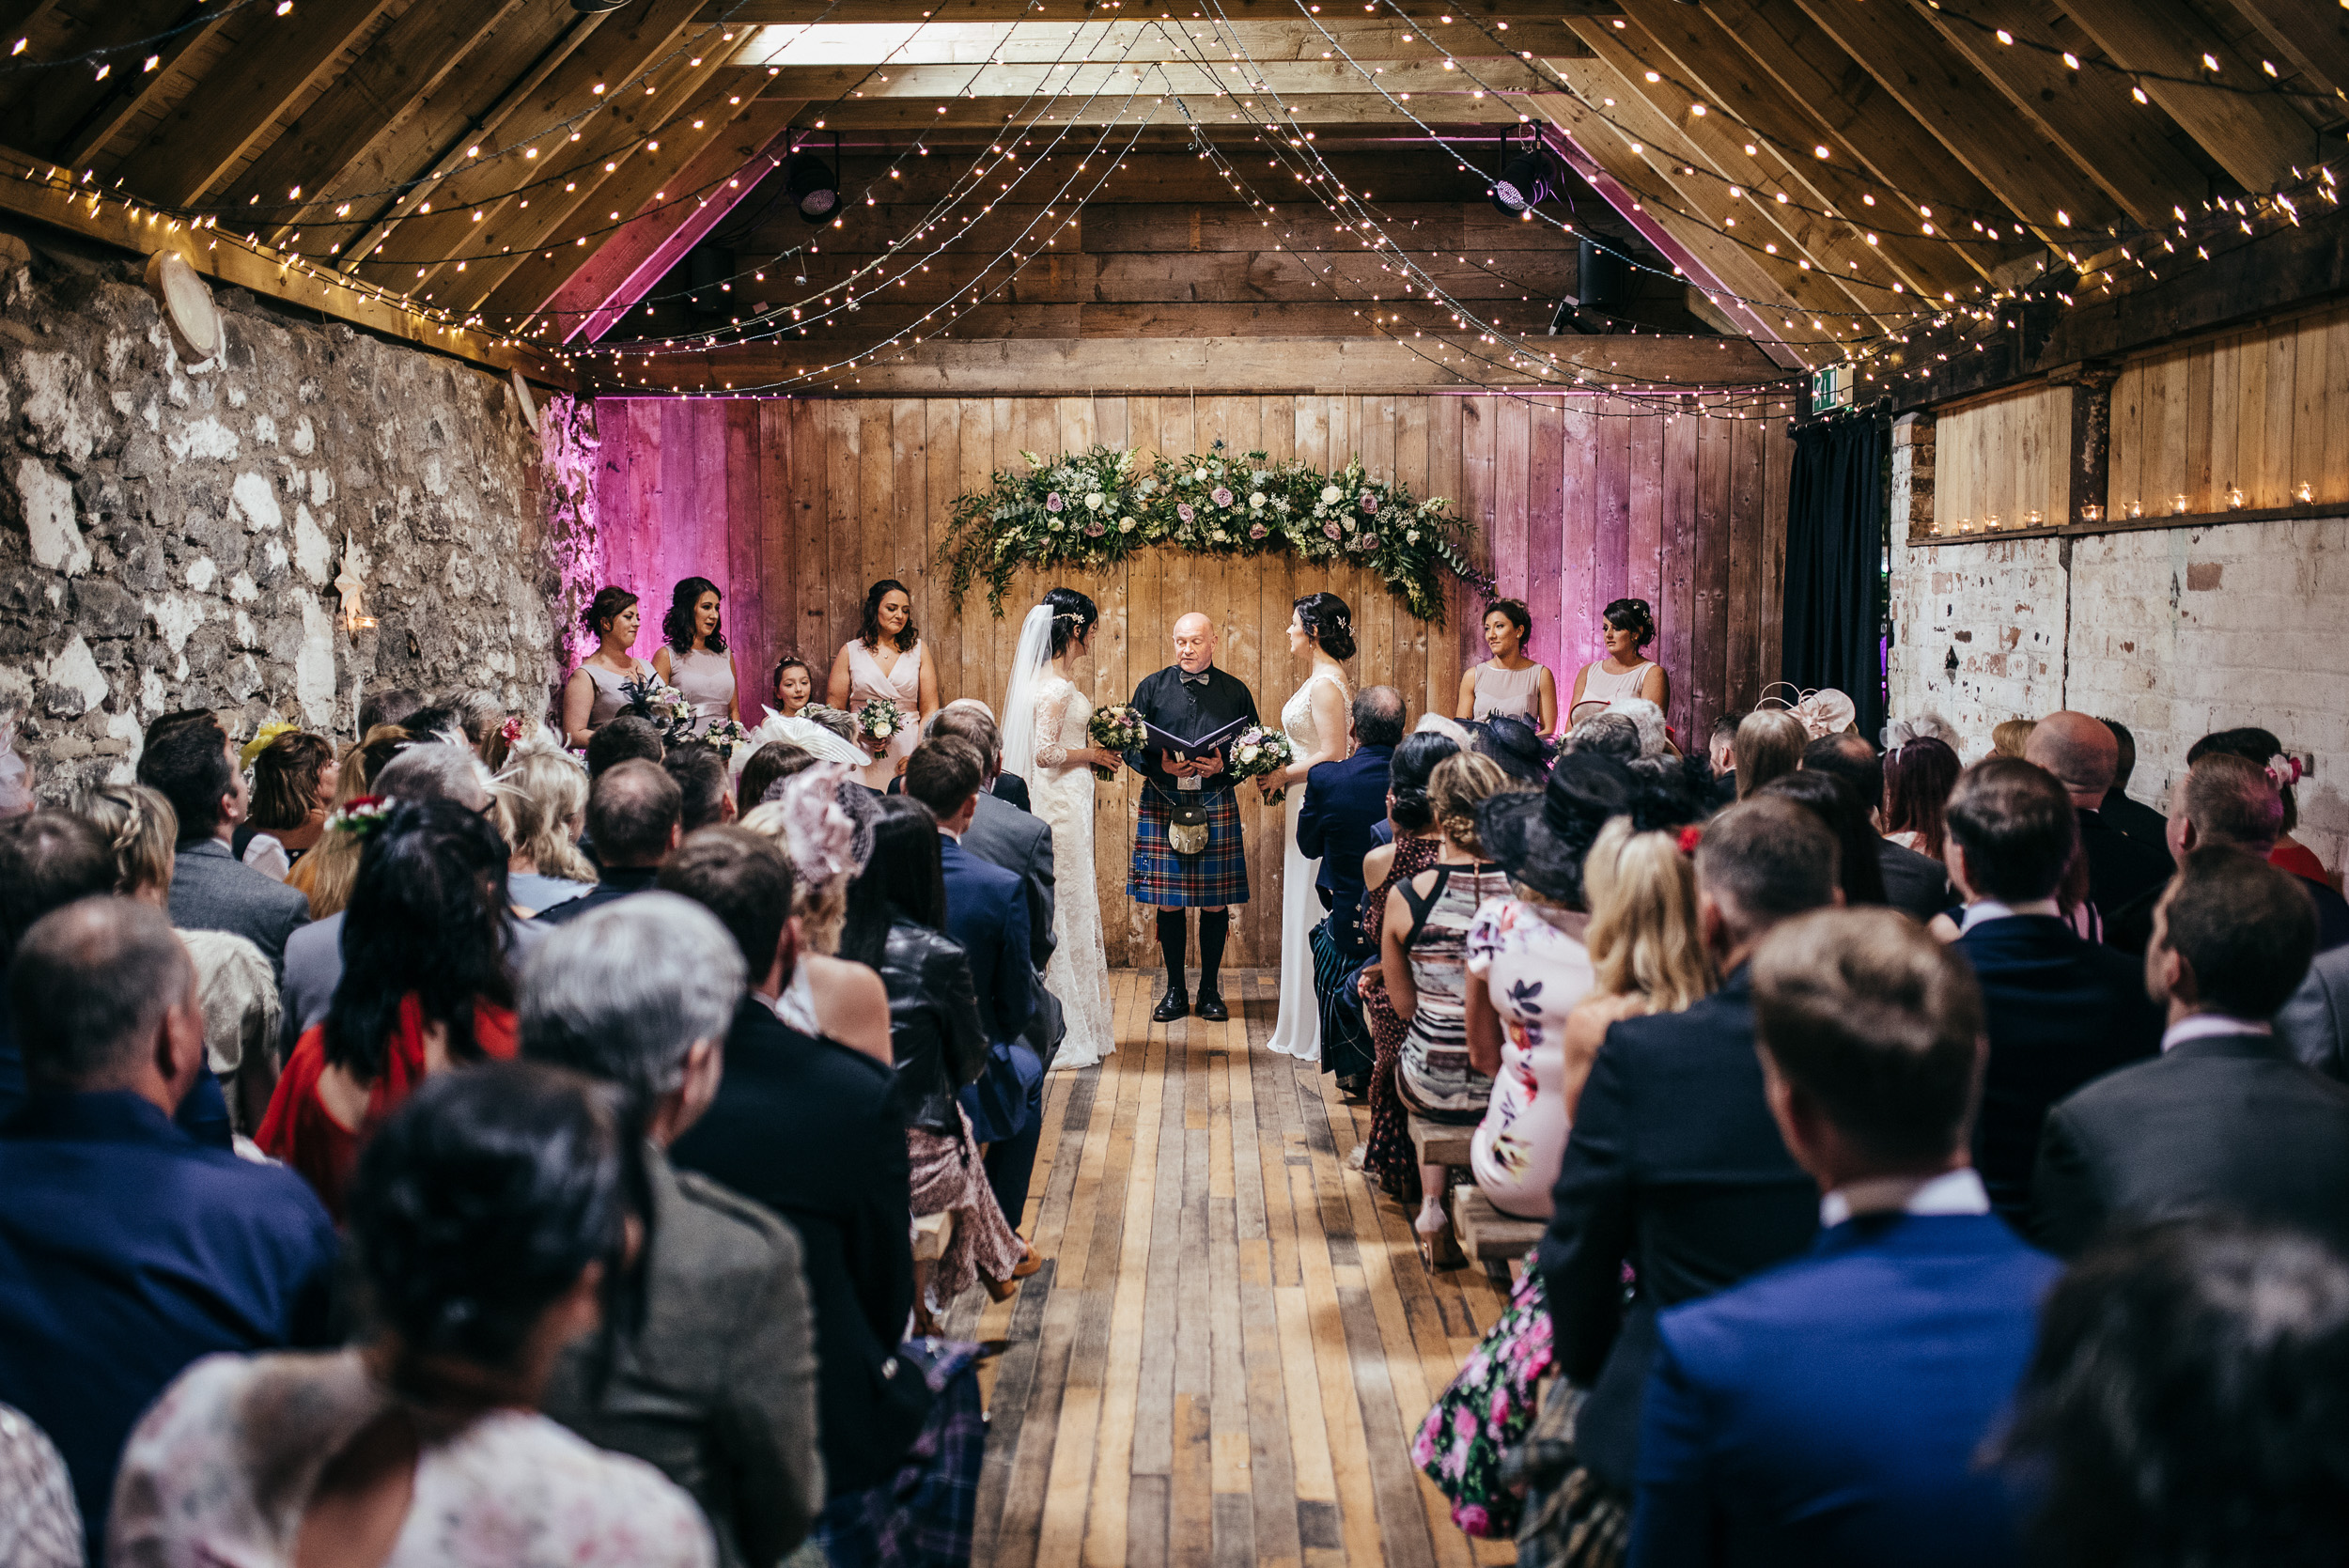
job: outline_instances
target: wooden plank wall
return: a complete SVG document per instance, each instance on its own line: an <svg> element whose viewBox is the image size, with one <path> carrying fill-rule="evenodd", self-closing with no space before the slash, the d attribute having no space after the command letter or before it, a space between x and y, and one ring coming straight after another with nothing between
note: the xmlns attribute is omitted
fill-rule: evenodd
<svg viewBox="0 0 2349 1568"><path fill-rule="evenodd" d="M1104 613L1090 660L1095 702L1117 700L1171 658L1167 629L1180 613L1202 609L1223 628L1219 661L1248 683L1269 720L1304 673L1285 649L1293 598L1326 587L1355 608L1360 649L1351 675L1401 687L1413 711L1452 711L1463 665L1484 657L1474 605L1455 601L1444 629L1415 621L1359 568L1299 568L1276 556L1239 564L1150 551L1112 575L1019 576L996 620L977 591L957 614L935 560L952 498L1024 459L1107 442L1182 456L1221 439L1229 449L1337 467L1354 454L1423 495L1449 496L1486 531L1486 558L1504 594L1526 598L1536 618L1533 650L1569 688L1576 668L1599 653L1599 611L1614 597L1647 598L1660 628L1655 655L1673 675L1672 720L1681 736L1700 736L1720 710L1749 706L1777 673L1790 445L1782 422L1736 423L1639 413L1608 399L1558 397L1176 394L1158 396L599 401L601 513L613 579L646 597L642 656L654 652L670 583L695 572L721 583L750 721L774 659L795 649L821 672L856 628L865 585L884 576L904 581L941 669L943 696L975 695L1000 708L1021 613L1055 580L1084 589ZM1112 964L1155 962L1147 919L1122 892L1136 785L1129 778L1100 789L1096 873ZM1275 963L1280 905L1279 818L1252 804L1245 809L1255 897L1236 925L1232 963Z"/></svg>
<svg viewBox="0 0 2349 1568"><path fill-rule="evenodd" d="M2041 384L1963 405L1940 416L1937 431L1936 517L1946 532L1986 531L1994 515L2001 528L2030 526L2026 515L2036 508L2045 523L2068 520L2070 479L2067 465L2074 390L2071 386ZM2116 387L2114 420L2119 423L2120 402Z"/></svg>
<svg viewBox="0 0 2349 1568"><path fill-rule="evenodd" d="M2240 488L2246 509L2293 505L2298 485L2309 483L2313 502L2349 502L2349 304L2140 357L2126 365L2112 391L2108 505L2116 516L2139 500L2147 516L2169 514L2182 493L2189 515L2227 511L2231 488Z"/></svg>

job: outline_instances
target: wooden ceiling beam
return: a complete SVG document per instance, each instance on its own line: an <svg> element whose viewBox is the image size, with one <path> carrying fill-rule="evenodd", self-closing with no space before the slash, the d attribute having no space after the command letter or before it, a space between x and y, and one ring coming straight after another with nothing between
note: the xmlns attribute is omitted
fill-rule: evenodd
<svg viewBox="0 0 2349 1568"><path fill-rule="evenodd" d="M87 111L61 150L61 161L79 168L88 168L115 139L175 93L190 91L194 84L179 79L178 69L185 56L211 39L234 13L224 9L207 16L196 25L185 25L163 41L156 51L159 63L152 71L142 70L136 77L123 76L116 92Z"/></svg>
<svg viewBox="0 0 2349 1568"><path fill-rule="evenodd" d="M2204 55L2218 62L2211 85L2187 85L2149 75L2139 81L2144 92L2248 191L2260 194L2290 181L2294 165L2308 166L2319 158L2317 131L2279 92L2255 91L2272 83L2256 62L2245 57L2184 0L2065 0L2070 20L2123 69L2187 80L2205 74Z"/></svg>
<svg viewBox="0 0 2349 1568"><path fill-rule="evenodd" d="M2098 230L2122 219L2122 210L2070 157L2039 135L2034 127L1992 107L2003 95L1950 47L1936 28L1902 5L1864 5L1846 0L1795 0L1800 8L1991 192L2002 209L2055 247L2077 242L2078 230ZM1946 210L1930 192L1920 192L1921 205L1936 206L1935 230L1994 213L1966 213Z"/></svg>
<svg viewBox="0 0 2349 1568"><path fill-rule="evenodd" d="M1912 8L1995 86L2022 116L2081 168L2116 206L2139 223L2158 225L2169 222L2171 206L2201 201L2208 193L2207 176L2165 137L2163 123L2131 100L2125 86L2107 70L2068 69L2061 55L2066 45L2030 5L2015 0L1911 0ZM2000 30L2015 42L1999 42Z"/></svg>
<svg viewBox="0 0 2349 1568"><path fill-rule="evenodd" d="M232 54L166 112L139 145L117 161L113 171L149 200L173 209L194 207L221 186L276 123L334 73L343 55L374 28L393 0L348 0L342 5L303 7L261 24L250 47Z"/></svg>
<svg viewBox="0 0 2349 1568"><path fill-rule="evenodd" d="M223 200L231 210L258 196L258 211L272 219L260 232L273 243L331 215L332 205L288 206L288 192L298 186L314 197L330 197L369 153L391 140L488 36L516 17L525 0L421 0L384 30L328 93L321 95L229 185Z"/></svg>
<svg viewBox="0 0 2349 1568"><path fill-rule="evenodd" d="M2306 71L2310 79L2334 94L2337 101L2349 98L2349 11L2327 0L2233 0L2234 7L2254 23L2274 49Z"/></svg>
<svg viewBox="0 0 2349 1568"><path fill-rule="evenodd" d="M1437 26L1448 42L1439 48L1419 23L1396 21L1389 14L1299 19L1293 10L1286 21L1223 21L1108 18L1084 22L908 23L845 27L755 29L735 58L737 65L786 68L886 64L888 70L933 65L1050 64L1089 59L1143 62L1236 54L1258 62L1317 61L1332 55L1379 61L1451 56L1459 60L1580 54L1584 48L1563 21L1515 20L1506 32Z"/></svg>
<svg viewBox="0 0 2349 1568"><path fill-rule="evenodd" d="M1370 125L1409 129L1416 123L1439 127L1516 125L1529 114L1527 95L1417 94L1399 105L1375 93L1306 95L1283 103L1268 94L1246 94L1239 100L1201 95L1178 100L1151 91L1082 100L984 97L948 100L941 105L923 99L872 99L824 104L820 115L828 129L920 132L926 128L1000 130L1010 125L1053 128L1069 125L1165 126L1178 128L1194 123L1210 132L1275 121L1307 127Z"/></svg>
<svg viewBox="0 0 2349 1568"><path fill-rule="evenodd" d="M699 20L753 25L908 23L910 0L708 0ZM1397 8L1443 37L1474 33L1471 22L1509 21L1513 28L1522 22L1556 21L1564 17L1616 14L1616 0L1406 0ZM1035 0L935 0L912 8L939 23L1003 22L1057 23L1072 20L1101 22L1128 20L1085 0L1050 0L1041 8ZM1297 23L1300 15L1296 0L1219 0L1215 8L1226 23ZM1447 28L1438 18L1447 14L1455 19Z"/></svg>
<svg viewBox="0 0 2349 1568"><path fill-rule="evenodd" d="M1474 81L1439 58L1287 61L1192 59L1050 64L879 66L786 66L771 79L756 73L781 94L816 102L913 99L935 104L975 91L999 99L1032 96L1079 101L1093 97L1121 98L1138 85L1155 97L1273 96L1285 99L1331 94L1403 93L1455 95L1476 91L1518 93L1542 90L1548 80L1532 63L1509 57L1473 62Z"/></svg>

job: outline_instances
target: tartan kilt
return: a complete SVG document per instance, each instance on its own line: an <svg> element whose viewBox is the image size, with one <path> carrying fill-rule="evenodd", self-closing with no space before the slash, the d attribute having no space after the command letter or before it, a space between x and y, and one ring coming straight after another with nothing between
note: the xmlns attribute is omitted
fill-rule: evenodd
<svg viewBox="0 0 2349 1568"><path fill-rule="evenodd" d="M1241 820L1232 790L1207 792L1203 799L1208 815L1209 846L1197 856L1177 855L1167 841L1172 809L1158 790L1145 785L1138 813L1127 890L1128 897L1152 906L1221 908L1248 902L1250 894Z"/></svg>

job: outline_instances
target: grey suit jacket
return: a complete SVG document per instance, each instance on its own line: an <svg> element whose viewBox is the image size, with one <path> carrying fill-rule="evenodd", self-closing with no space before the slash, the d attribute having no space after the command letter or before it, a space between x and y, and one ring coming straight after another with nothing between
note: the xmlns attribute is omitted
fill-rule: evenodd
<svg viewBox="0 0 2349 1568"><path fill-rule="evenodd" d="M1057 941L1055 926L1055 877L1050 827L1027 811L982 790L973 820L959 840L962 847L981 859L1020 876L1025 884L1031 923L1030 957L1036 978L1037 1003L1021 1036L1049 1066L1066 1027L1061 1002L1043 984L1042 975Z"/></svg>
<svg viewBox="0 0 2349 1568"><path fill-rule="evenodd" d="M575 1344L561 1362L542 1402L543 1412L599 1446L643 1458L693 1495L709 1519L726 1568L769 1568L803 1541L827 1492L817 1440L815 1325L798 1234L780 1217L705 1177L673 1169L662 1151L646 1150L652 1212L643 1325L618 1344L610 1376L598 1395L592 1374L593 1336Z"/></svg>
<svg viewBox="0 0 2349 1568"><path fill-rule="evenodd" d="M309 902L303 893L238 862L227 844L216 838L183 843L177 851L168 902L171 923L180 928L225 931L252 939L282 981L286 945L293 931L309 922Z"/></svg>
<svg viewBox="0 0 2349 1568"><path fill-rule="evenodd" d="M2303 984L2274 1019L2276 1033L2297 1061L2339 1081L2349 1082L2349 948L2338 948L2317 955Z"/></svg>
<svg viewBox="0 0 2349 1568"><path fill-rule="evenodd" d="M303 1032L324 1020L344 969L340 942L346 914L340 910L300 929L287 941L280 978L280 1062L288 1061ZM535 919L508 918L512 964L518 985L532 950L552 928Z"/></svg>

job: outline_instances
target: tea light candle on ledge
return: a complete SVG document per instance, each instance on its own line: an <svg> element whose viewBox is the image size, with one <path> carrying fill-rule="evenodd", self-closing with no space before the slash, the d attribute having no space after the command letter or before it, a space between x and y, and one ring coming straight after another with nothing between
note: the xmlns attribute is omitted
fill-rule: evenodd
<svg viewBox="0 0 2349 1568"><path fill-rule="evenodd" d="M2103 507L2095 504L2087 504L2080 508L2080 520L2087 522L2101 521L2103 515Z"/></svg>
<svg viewBox="0 0 2349 1568"><path fill-rule="evenodd" d="M2294 495L2296 502L2306 505L2313 502L2312 487L2310 482L2302 481L2295 487Z"/></svg>
<svg viewBox="0 0 2349 1568"><path fill-rule="evenodd" d="M2141 500L2132 500L2127 505L2127 516L2132 519L2141 518L2144 514Z"/></svg>
<svg viewBox="0 0 2349 1568"><path fill-rule="evenodd" d="M2187 510L2187 495L2179 492L2172 497L2172 514L2180 516L2186 515Z"/></svg>
<svg viewBox="0 0 2349 1568"><path fill-rule="evenodd" d="M2027 513L2025 519L2025 526L2035 527L2042 526L2044 520L2043 512L2034 508Z"/></svg>
<svg viewBox="0 0 2349 1568"><path fill-rule="evenodd" d="M2245 498L2243 490L2237 486L2231 486L2226 494L2226 505L2231 509L2238 509L2243 506Z"/></svg>
<svg viewBox="0 0 2349 1568"><path fill-rule="evenodd" d="M2000 527L2000 520L1997 513L1986 515L1984 521L1986 530L1995 531Z"/></svg>

